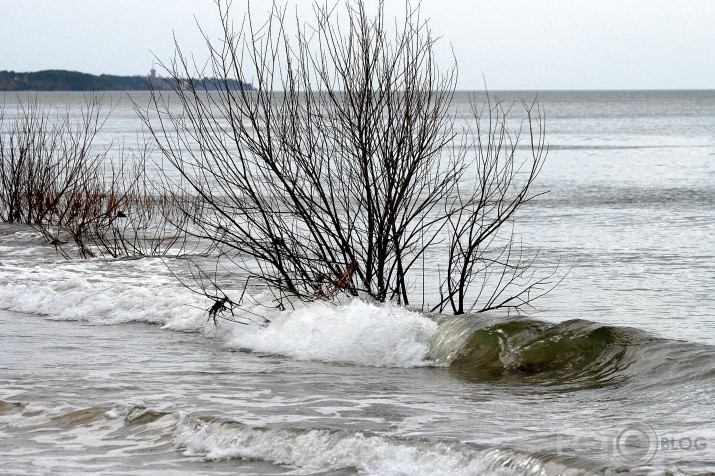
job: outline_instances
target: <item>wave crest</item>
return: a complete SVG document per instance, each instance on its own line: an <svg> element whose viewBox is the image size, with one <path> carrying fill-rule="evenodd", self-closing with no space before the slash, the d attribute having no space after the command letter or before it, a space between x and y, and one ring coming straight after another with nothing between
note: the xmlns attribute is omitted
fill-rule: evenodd
<svg viewBox="0 0 715 476"><path fill-rule="evenodd" d="M715 351L707 346L658 338L638 329L606 325L586 320L574 319L555 324L521 317L513 318L482 316L462 316L443 319L433 340L428 358L439 364L449 366L451 371L464 378L477 381L491 381L504 380L529 384L562 385L574 385L578 388L593 388L608 385L618 385L636 381L639 385L662 384L667 380L685 381L697 378L712 378L715 373Z"/></svg>
<svg viewBox="0 0 715 476"><path fill-rule="evenodd" d="M437 330L437 323L422 314L392 305L374 304L355 299L338 305L316 302L291 311L277 312L271 316L271 322L264 328L256 326L234 328L228 344L233 348L284 355L303 360L314 360L351 363L361 365L395 367L409 367L427 365L425 358L428 352L430 340Z"/></svg>

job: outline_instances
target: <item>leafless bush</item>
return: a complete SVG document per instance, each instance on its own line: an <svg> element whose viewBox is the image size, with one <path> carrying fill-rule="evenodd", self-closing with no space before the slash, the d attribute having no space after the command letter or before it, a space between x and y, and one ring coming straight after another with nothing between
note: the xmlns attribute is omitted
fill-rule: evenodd
<svg viewBox="0 0 715 476"><path fill-rule="evenodd" d="M164 66L176 85L173 95L153 94L150 107L141 111L144 122L167 161L178 174L164 181L173 207L188 214L183 232L209 242L216 250L217 267L230 267L273 289L280 307L288 295L303 300L330 299L342 293L409 304L415 293L410 281L426 252L446 246L447 273L438 310L450 307L456 313L505 307L519 309L533 300L531 292L549 280L530 281L526 273L534 262L519 252L511 235L499 244L499 232L532 197L528 192L543 163L544 145L540 111L528 120L531 155L523 161L517 157L516 139L508 134L500 107L490 107L488 128L475 109L477 143L469 152L466 136L450 111L455 88L456 68L439 70L432 51L435 40L417 8L406 7L405 19L394 30L386 24L382 1L374 18L367 15L363 1L348 2L343 17L335 9L315 4L313 24L297 23L298 34L288 36L285 10L274 6L266 22L257 26L249 13L238 30L234 28L226 3L217 2L225 37L217 44L206 38L211 58L206 67L199 67L178 48L174 61ZM211 270L196 269L193 287L227 310L232 303L215 278L206 280ZM495 271L500 278L485 301L479 280ZM227 79L214 90L188 78L208 76ZM230 79L254 85L256 89L236 88ZM189 196L195 197L199 207L183 207ZM469 173L477 177L467 186Z"/></svg>
<svg viewBox="0 0 715 476"><path fill-rule="evenodd" d="M81 191L77 186L91 176L102 159L102 154L92 157L90 146L105 117L100 117L99 96L87 97L86 106L77 116L59 112L54 115L39 104L36 98L25 104L21 102L14 118L6 118L8 112L3 108L0 112L1 135L0 140L0 185L0 216L5 222L33 224L42 223L69 197L79 198Z"/></svg>
<svg viewBox="0 0 715 476"><path fill-rule="evenodd" d="M109 156L109 148L98 150L93 146L93 141L110 114L103 111L101 94L92 94L85 97L85 102L80 111L51 111L34 99L24 103L18 100L18 109L11 114L6 108L0 108L0 221L33 225L67 258L76 250L80 257L111 256L138 256L164 254L181 239L180 235L167 236L166 231L164 200L153 191L146 178L147 150L141 147L133 151L121 149L118 158Z"/></svg>
<svg viewBox="0 0 715 476"><path fill-rule="evenodd" d="M467 184L460 184L458 192L445 210L449 240L446 274L440 290L441 300L432 310L444 311L448 307L456 314L495 309L522 310L532 306L532 302L553 288L556 266L551 272L538 274L534 264L538 251L530 255L516 238L513 226L517 211L540 194L532 192L532 186L541 171L547 151L543 115L536 102L522 103L526 116L526 131L522 131L523 124L512 130L508 126L511 104L506 106L500 101L493 102L487 95L487 104L480 106L472 97L472 109L476 138L472 145L473 155L472 170ZM529 152L521 159L518 148L525 141Z"/></svg>

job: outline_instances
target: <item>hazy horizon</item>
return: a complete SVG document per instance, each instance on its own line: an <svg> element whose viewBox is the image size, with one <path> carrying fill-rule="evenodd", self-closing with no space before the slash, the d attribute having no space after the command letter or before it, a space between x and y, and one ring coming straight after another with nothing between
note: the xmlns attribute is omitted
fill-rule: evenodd
<svg viewBox="0 0 715 476"><path fill-rule="evenodd" d="M619 2L611 0L566 4L553 0L526 3L513 0L498 2L456 0L445 6L436 0L422 0L421 11L440 40L435 47L439 64L445 68L451 66L453 50L459 69L457 90L483 90L485 84L491 90L688 90L715 89L715 30L710 26L715 18L715 2L696 0L685 3L668 0ZM200 24L212 39L220 36L217 13L213 0L181 0L169 3L130 1L110 4L76 0L38 0L31 2L11 2L3 6L4 39L0 44L0 70L31 72L52 69L127 76L148 74L155 56L166 62L173 57L173 34L184 51L201 56L206 50L196 24ZM262 20L270 4L267 0L254 0L249 3L255 20ZM400 16L405 4L400 0L386 2L386 16L390 19ZM289 16L297 9L303 19L311 17L309 6L287 1ZM245 4L233 4L233 18L239 23L245 12ZM377 0L365 0L369 11L374 12Z"/></svg>

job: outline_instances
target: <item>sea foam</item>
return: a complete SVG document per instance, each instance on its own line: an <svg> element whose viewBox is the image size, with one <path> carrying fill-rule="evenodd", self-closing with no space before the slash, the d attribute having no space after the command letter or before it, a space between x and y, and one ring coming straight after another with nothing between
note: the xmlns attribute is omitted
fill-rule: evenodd
<svg viewBox="0 0 715 476"><path fill-rule="evenodd" d="M184 455L212 460L239 459L264 461L292 467L290 474L298 475L356 470L358 474L387 476L398 475L439 475L464 476L477 474L494 475L531 474L584 474L589 468L600 473L607 473L606 467L545 453L539 455L506 447L485 447L453 440L441 440L386 436L361 431L317 429L273 428L257 428L230 421L207 418L194 418L182 412L172 442Z"/></svg>
<svg viewBox="0 0 715 476"><path fill-rule="evenodd" d="M479 453L458 443L402 441L398 439L368 433L317 429L307 430L254 428L237 424L189 418L183 415L173 441L185 455L202 457L209 460L228 459L255 459L297 468L293 474L307 474L353 468L361 474L378 475L426 475L439 474L462 475L483 474L487 468L480 460Z"/></svg>
<svg viewBox="0 0 715 476"><path fill-rule="evenodd" d="M0 287L0 308L16 311L45 315L52 319L77 320L97 325L109 325L127 322L142 322L164 325L171 323L175 329L197 331L203 327L203 301L182 288L173 285L168 277L153 273L158 265L154 263L146 263L143 269L138 269L135 263L90 261L85 263L68 263L58 262L50 269L30 268L26 270L16 270L14 278Z"/></svg>
<svg viewBox="0 0 715 476"><path fill-rule="evenodd" d="M280 311L263 306L233 310L237 318L261 314L268 322L263 325L258 324L242 325L219 318L217 327L208 317L207 310L212 303L200 295L193 293L179 284L160 259L67 261L59 259L30 264L25 259L5 266L0 271L0 308L47 316L52 319L77 320L96 325L110 325L128 322L145 322L176 331L200 332L230 348L282 355L301 360L348 363L371 366L407 367L425 365L430 340L437 330L437 324L426 316L394 305L365 302L359 299L347 299L337 304L323 302L297 303L294 310ZM253 296L248 302L261 302L261 296Z"/></svg>
<svg viewBox="0 0 715 476"><path fill-rule="evenodd" d="M311 303L294 310L273 313L270 323L265 327L252 326L246 327L234 327L228 345L235 348L286 355L302 360L315 360L375 366L404 367L424 365L430 341L437 329L437 324L423 315L394 305L369 303L358 299L353 299L341 304L334 304L321 302Z"/></svg>

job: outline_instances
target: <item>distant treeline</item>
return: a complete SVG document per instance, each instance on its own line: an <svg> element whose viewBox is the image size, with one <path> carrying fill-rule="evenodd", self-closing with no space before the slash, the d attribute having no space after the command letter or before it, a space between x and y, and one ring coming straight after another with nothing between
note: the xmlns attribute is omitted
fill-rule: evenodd
<svg viewBox="0 0 715 476"><path fill-rule="evenodd" d="M0 91L146 91L152 87L156 90L170 90L175 88L178 80L171 78L140 76L94 75L85 73L61 70L45 70L37 72L26 72L0 71ZM192 82L197 86L204 86L208 89L215 89L218 84L225 89L224 80L230 89L254 89L250 83L242 83L234 79L227 79L205 78L203 79L180 80L180 82Z"/></svg>

